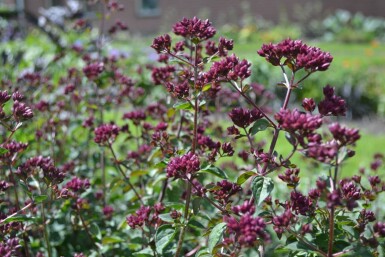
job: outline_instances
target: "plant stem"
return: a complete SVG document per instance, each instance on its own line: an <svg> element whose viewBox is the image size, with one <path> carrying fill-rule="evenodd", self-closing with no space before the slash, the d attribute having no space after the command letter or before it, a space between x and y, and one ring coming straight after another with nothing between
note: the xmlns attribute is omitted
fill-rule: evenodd
<svg viewBox="0 0 385 257"><path fill-rule="evenodd" d="M328 249L328 253L327 257L331 257L333 256L333 252L334 234L334 222L335 212L335 208L336 207L332 206L330 211L329 220L329 238ZM332 177L330 177L331 186L331 190L332 194L335 190L336 186L336 181L338 173L338 166L339 168L338 161L338 152L337 150L336 158L336 162L334 172L334 176Z"/></svg>
<svg viewBox="0 0 385 257"><path fill-rule="evenodd" d="M103 253L101 253L99 248L92 236L89 230L87 225L84 220L82 215L81 214L79 210L77 210L77 213L82 223L82 225L87 235L94 246L96 250L99 254L100 256L105 257Z"/></svg>
<svg viewBox="0 0 385 257"><path fill-rule="evenodd" d="M191 152L193 154L195 154L197 143L197 134L199 106L199 92L197 92L195 97L194 110L193 133L192 145ZM186 199L184 214L185 221L189 220L189 211L192 191L192 187L191 183L187 182ZM176 254L175 252L175 257L177 257L180 255L182 248L183 241L186 229L186 226L183 226L181 229L177 245ZM196 83L198 80L198 52L197 45L195 45L195 65L192 65L194 70L194 82ZM195 91L197 88L195 83L194 88Z"/></svg>
<svg viewBox="0 0 385 257"><path fill-rule="evenodd" d="M126 183L129 185L134 192L137 198L138 198L142 205L144 205L144 203L141 197L131 182L122 169L120 165L114 150L113 149L111 143L108 143L109 148L112 154L117 167L120 172L124 178Z"/></svg>
<svg viewBox="0 0 385 257"><path fill-rule="evenodd" d="M52 251L49 239L48 231L47 230L46 221L45 210L44 203L41 203L41 210L42 216L43 228L44 238L46 242L47 247L48 257L51 257L52 255Z"/></svg>
<svg viewBox="0 0 385 257"><path fill-rule="evenodd" d="M278 127L277 126L268 116L262 109L255 104L253 100L252 100L245 94L235 85L233 81L229 81L232 86L244 97L249 104L250 104L256 109L269 121L270 125L274 128Z"/></svg>

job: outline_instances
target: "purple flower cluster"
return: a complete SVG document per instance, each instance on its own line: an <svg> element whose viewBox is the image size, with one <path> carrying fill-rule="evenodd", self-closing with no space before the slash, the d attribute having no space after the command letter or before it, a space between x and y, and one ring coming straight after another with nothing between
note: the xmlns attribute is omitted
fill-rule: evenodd
<svg viewBox="0 0 385 257"><path fill-rule="evenodd" d="M91 80L95 80L105 69L104 63L100 62L94 62L96 63L91 63L86 66L83 68L83 72L86 76L87 78Z"/></svg>
<svg viewBox="0 0 385 257"><path fill-rule="evenodd" d="M340 97L335 95L334 88L333 89L330 85L326 85L328 86L324 87L323 92L325 99L321 101L318 105L318 109L320 114L324 116L331 116L329 115L338 116L345 116L347 108L346 105L345 100Z"/></svg>
<svg viewBox="0 0 385 257"><path fill-rule="evenodd" d="M286 183L287 183L288 187L290 187L295 188L298 184L300 180L299 174L300 170L297 168L293 169L286 169L285 173L283 174L279 174L278 177L283 181Z"/></svg>
<svg viewBox="0 0 385 257"><path fill-rule="evenodd" d="M225 38L221 37L220 36L218 47L216 47L215 42L210 40L208 40L205 47L206 49L206 54L211 56L212 55L218 54L218 56L223 57L227 56L228 55L228 51L230 51L233 49L234 43L233 45L233 40L229 40Z"/></svg>
<svg viewBox="0 0 385 257"><path fill-rule="evenodd" d="M321 51L321 49L315 47L311 47L307 45L300 40L285 39L281 42L277 44L264 44L258 52L261 57L265 57L267 61L274 65L274 66L291 64L290 67L293 71L297 71L303 68L308 72L323 71L327 70L331 63L333 58L330 53Z"/></svg>
<svg viewBox="0 0 385 257"><path fill-rule="evenodd" d="M164 34L166 35L160 36L158 37L153 40L153 44L150 46L158 52L156 53L168 52L170 51L171 45L171 38L168 34Z"/></svg>
<svg viewBox="0 0 385 257"><path fill-rule="evenodd" d="M74 192L84 191L85 190L90 187L90 183L89 179L83 179L83 180L77 177L73 177L69 182L68 181L64 187L64 188L68 189Z"/></svg>
<svg viewBox="0 0 385 257"><path fill-rule="evenodd" d="M105 124L101 125L94 130L95 137L94 139L95 143L99 144L100 145L108 145L114 142L119 133L119 127L118 127L114 124Z"/></svg>
<svg viewBox="0 0 385 257"><path fill-rule="evenodd" d="M256 109L250 110L239 107L232 109L230 113L228 114L231 119L235 125L239 127L244 128L248 127L250 124L263 117L261 113L257 110Z"/></svg>
<svg viewBox="0 0 385 257"><path fill-rule="evenodd" d="M146 115L144 111L142 110L135 110L137 111L133 111L125 113L124 112L123 119L127 119L132 120L132 121L135 125L139 125L141 121L142 121L146 119Z"/></svg>
<svg viewBox="0 0 385 257"><path fill-rule="evenodd" d="M43 172L44 177L50 182L56 184L61 183L63 180L66 174L65 173L54 166L54 162L50 157L46 157L38 156L39 157L34 157L27 160L26 162L19 166L16 172L19 175L25 178L29 176L35 172L38 172L40 168Z"/></svg>
<svg viewBox="0 0 385 257"><path fill-rule="evenodd" d="M189 174L195 173L195 172L199 171L200 167L200 163L199 159L197 155L190 152L186 154L181 156L171 158L166 169L167 175L169 177L180 178L184 178Z"/></svg>
<svg viewBox="0 0 385 257"><path fill-rule="evenodd" d="M281 215L274 216L272 220L273 226L274 231L277 233L278 238L281 238L282 235L289 226L291 224L294 222L296 218L290 209L286 209Z"/></svg>
<svg viewBox="0 0 385 257"><path fill-rule="evenodd" d="M155 226L160 225L158 224L162 221L159 219L159 214L163 212L165 208L162 203L158 203L153 206L154 207L146 206L142 206L133 214L126 217L126 221L129 226L134 229L140 227L141 227L145 224L149 225L151 224ZM151 211L153 211L153 214L151 218L151 215Z"/></svg>
<svg viewBox="0 0 385 257"><path fill-rule="evenodd" d="M217 199L222 205L226 205L228 202L230 197L238 192L240 192L242 189L238 184L230 182L226 180L222 180L222 181L216 183L216 185L213 190L210 191L213 193L215 199Z"/></svg>
<svg viewBox="0 0 385 257"><path fill-rule="evenodd" d="M22 121L30 119L33 117L33 113L31 108L29 107L24 103L20 102L16 100L13 105L13 115L16 121Z"/></svg>
<svg viewBox="0 0 385 257"><path fill-rule="evenodd" d="M206 40L213 37L215 35L216 31L209 20L201 20L196 17L194 17L191 19L183 18L181 21L176 23L173 27L173 31L176 35L180 35L180 36L193 39L193 40L196 39L200 41Z"/></svg>
<svg viewBox="0 0 385 257"><path fill-rule="evenodd" d="M186 79L185 81L181 83L175 84L171 82L166 83L165 87L170 94L175 97L181 99L187 98L189 95L190 86L188 81Z"/></svg>
<svg viewBox="0 0 385 257"><path fill-rule="evenodd" d="M282 109L274 116L282 128L290 132L294 132L298 131L300 134L307 135L311 133L315 130L321 127L322 123L322 118L318 115L313 115L306 113L301 112L296 109L292 111L287 109Z"/></svg>
<svg viewBox="0 0 385 257"><path fill-rule="evenodd" d="M291 208L296 214L300 214L306 216L312 215L314 213L315 209L315 203L313 199L309 197L305 196L301 193L297 191L292 191L290 196L291 204Z"/></svg>
<svg viewBox="0 0 385 257"><path fill-rule="evenodd" d="M329 126L329 129L332 134L334 139L338 141L340 145L349 145L354 144L359 138L360 140L359 130L357 129L350 129L342 126L338 123L334 123Z"/></svg>
<svg viewBox="0 0 385 257"><path fill-rule="evenodd" d="M227 226L227 230L231 237L225 241L232 243L238 243L242 247L251 247L255 246L258 242L258 240L269 241L270 237L268 233L266 233L266 224L263 218L259 217L253 217L255 207L247 201L242 205L233 207L233 210L239 213L243 213L239 220L232 216L225 218Z"/></svg>
<svg viewBox="0 0 385 257"><path fill-rule="evenodd" d="M10 239L9 239L0 243L0 256L4 257L8 257L15 256L16 249L19 248L19 240L16 238L12 238Z"/></svg>
<svg viewBox="0 0 385 257"><path fill-rule="evenodd" d="M251 63L245 60L246 59L241 60L233 54L232 55L224 58L218 62L214 62L210 69L204 76L205 83L208 83L216 81L230 80L235 81L239 80L243 80L247 78L251 75Z"/></svg>

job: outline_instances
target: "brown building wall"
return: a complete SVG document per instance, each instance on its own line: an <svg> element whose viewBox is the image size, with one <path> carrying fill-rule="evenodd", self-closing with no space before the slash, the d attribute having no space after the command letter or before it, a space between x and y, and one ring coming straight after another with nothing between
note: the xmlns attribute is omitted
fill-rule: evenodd
<svg viewBox="0 0 385 257"><path fill-rule="evenodd" d="M179 20L183 17L190 17L197 16L210 19L216 26L228 23L239 24L246 11L250 15L257 17L262 17L268 20L277 21L284 17L290 20L302 20L307 16L317 16L321 17L331 13L338 9L343 9L348 10L354 13L359 12L369 16L380 16L385 18L385 0L303 0L250 0L246 1L226 0L159 0L160 8L160 15L155 17L140 17L137 12L137 1L133 0L122 0L120 1L125 7L125 11L118 13L112 15L109 20L110 24L118 20L126 22L132 32L145 34L157 32L160 30L167 31L174 22ZM313 6L318 6L319 8L309 12Z"/></svg>
<svg viewBox="0 0 385 257"><path fill-rule="evenodd" d="M353 12L362 12L364 15L385 17L385 0L238 0L159 0L160 11L160 15L152 17L141 17L137 11L140 0L117 0L125 6L125 10L111 15L108 19L107 26L112 25L116 20L120 20L128 24L131 32L145 34L169 31L172 24L184 17L190 17L197 16L200 18L207 18L211 20L216 27L227 23L236 24L240 24L245 14L255 17L261 17L276 22L283 18L290 20L304 20L314 17L322 17L333 12L337 9L344 9ZM24 0L25 7L28 12L34 15L38 15L39 7L47 7L54 2L62 2L57 0ZM15 3L17 0L3 0L4 2ZM84 4L88 1L82 0ZM90 8L97 10L100 8Z"/></svg>

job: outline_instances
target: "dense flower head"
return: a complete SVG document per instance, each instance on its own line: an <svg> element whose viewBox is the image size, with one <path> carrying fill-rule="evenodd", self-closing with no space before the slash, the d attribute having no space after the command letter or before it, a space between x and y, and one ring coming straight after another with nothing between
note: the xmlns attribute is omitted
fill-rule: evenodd
<svg viewBox="0 0 385 257"><path fill-rule="evenodd" d="M255 212L255 207L254 202L249 200L245 200L243 204L232 207L232 211L236 214L239 215L248 214L253 215Z"/></svg>
<svg viewBox="0 0 385 257"><path fill-rule="evenodd" d="M378 236L385 237L385 223L381 222L376 222L373 227L374 232L378 233L380 235Z"/></svg>
<svg viewBox="0 0 385 257"><path fill-rule="evenodd" d="M334 90L330 85L327 85L323 90L324 95L325 99L321 101L318 105L318 109L320 114L324 116L331 116L329 115L338 116L345 116L346 114L347 107L346 106L345 100L340 97L335 95Z"/></svg>
<svg viewBox="0 0 385 257"><path fill-rule="evenodd" d="M238 192L242 190L242 189L238 184L230 182L226 180L222 180L222 181L216 183L216 186L211 190L213 194L215 199L216 199L224 205L228 203L230 197Z"/></svg>
<svg viewBox="0 0 385 257"><path fill-rule="evenodd" d="M68 181L64 187L73 191L74 192L83 191L90 187L90 183L89 179L81 179L77 177L73 177L69 182Z"/></svg>
<svg viewBox="0 0 385 257"><path fill-rule="evenodd" d="M215 35L216 31L209 20L203 20L196 18L198 17L194 17L191 19L183 18L181 21L176 23L173 27L173 32L177 35L193 39L198 39L199 41L206 40L213 37Z"/></svg>
<svg viewBox="0 0 385 257"><path fill-rule="evenodd" d="M4 145L2 147L8 150L8 153L4 154L7 156L8 155L12 155L16 153L24 151L28 146L28 144L23 143L14 141L10 141L12 142L7 143Z"/></svg>
<svg viewBox="0 0 385 257"><path fill-rule="evenodd" d="M172 43L171 37L167 34L165 34L165 35L157 37L154 39L152 45L150 46L158 52L156 53L168 52L170 51L171 45L171 41Z"/></svg>
<svg viewBox="0 0 385 257"><path fill-rule="evenodd" d="M171 80L173 74L176 70L174 66L168 66L164 67L157 67L152 69L152 73L151 75L153 82L157 85L161 85L159 84L165 83Z"/></svg>
<svg viewBox="0 0 385 257"><path fill-rule="evenodd" d="M323 71L327 70L331 63L333 58L330 53L321 51L320 49L315 47L311 47L305 44L300 40L285 39L281 42L277 44L264 44L258 52L261 57L265 57L267 61L276 66L281 65L285 65L290 62L292 66L291 68L295 71L299 70L303 68L309 72L319 71Z"/></svg>
<svg viewBox="0 0 385 257"><path fill-rule="evenodd" d="M280 238L283 233L290 224L294 222L295 218L295 217L291 210L290 209L286 209L281 215L274 216L272 220L273 226L274 231L276 232L279 238Z"/></svg>
<svg viewBox="0 0 385 257"><path fill-rule="evenodd" d="M182 99L188 97L189 95L190 86L187 80L183 81L185 82L175 84L171 82L167 82L165 85L167 91L171 93L171 95L177 98Z"/></svg>
<svg viewBox="0 0 385 257"><path fill-rule="evenodd" d="M335 140L336 140L342 145L347 145L354 144L359 138L360 140L359 130L357 129L350 129L342 126L338 123L334 123L329 126L329 129L333 136Z"/></svg>
<svg viewBox="0 0 385 257"><path fill-rule="evenodd" d="M144 111L142 110L135 110L130 112L124 113L123 118L123 119L127 119L132 120L135 125L137 125L142 121L146 119L146 115Z"/></svg>
<svg viewBox="0 0 385 257"><path fill-rule="evenodd" d="M93 80L97 78L104 70L105 68L104 63L100 62L94 62L96 63L91 63L86 66L83 68L83 72L86 76L88 79Z"/></svg>
<svg viewBox="0 0 385 257"><path fill-rule="evenodd" d="M7 240L0 243L0 256L4 257L8 257L15 256L14 254L16 253L17 248L19 248L19 240L16 238L11 238Z"/></svg>
<svg viewBox="0 0 385 257"><path fill-rule="evenodd" d="M3 192L7 190L10 186L10 185L7 181L3 180L0 180L0 192Z"/></svg>
<svg viewBox="0 0 385 257"><path fill-rule="evenodd" d="M239 222L235 217L230 217L226 219L227 229L230 234L235 234L236 242L240 244L241 246L246 247L251 247L255 246L257 242L261 239L264 241L268 241L270 238L269 234L266 233L266 224L262 217L254 217L249 214L245 214L240 217Z"/></svg>
<svg viewBox="0 0 385 257"><path fill-rule="evenodd" d="M359 205L355 202L361 198L361 189L356 186L355 182L346 180L341 180L339 184L342 192L342 196L344 200L345 199L347 203L346 204L347 207L350 211L354 209L353 208L357 207Z"/></svg>
<svg viewBox="0 0 385 257"><path fill-rule="evenodd" d="M110 144L114 142L119 133L119 127L114 124L102 124L94 130L95 137L94 138L95 143L99 144L100 145Z"/></svg>
<svg viewBox="0 0 385 257"><path fill-rule="evenodd" d="M334 141L329 141L331 142L321 143L309 143L307 150L307 156L308 156L317 160L321 162L328 163L332 162L335 158L338 152L338 144Z"/></svg>
<svg viewBox="0 0 385 257"><path fill-rule="evenodd" d="M313 112L315 110L316 104L313 98L304 98L302 103L302 107L307 111L309 112Z"/></svg>
<svg viewBox="0 0 385 257"><path fill-rule="evenodd" d="M145 222L149 221L151 211L151 207L147 206L141 206L135 213L135 214L128 216L126 219L127 224L132 228L135 229L135 228L143 226Z"/></svg>
<svg viewBox="0 0 385 257"><path fill-rule="evenodd" d="M33 117L33 113L31 108L29 107L24 103L18 101L14 101L13 108L13 114L14 118L18 121L22 121L30 119Z"/></svg>
<svg viewBox="0 0 385 257"><path fill-rule="evenodd" d="M229 50L233 50L234 45L233 40L230 40L223 37L220 37L218 47L218 55L222 57L227 56Z"/></svg>
<svg viewBox="0 0 385 257"><path fill-rule="evenodd" d="M246 59L241 60L233 54L232 55L224 58L220 61L214 62L210 69L205 75L205 83L209 83L215 81L227 80L231 80L235 81L240 79L241 80L248 78L251 74L251 64Z"/></svg>
<svg viewBox="0 0 385 257"><path fill-rule="evenodd" d="M11 97L5 89L4 91L0 91L0 105L2 105L8 101Z"/></svg>
<svg viewBox="0 0 385 257"><path fill-rule="evenodd" d="M55 167L54 162L50 157L36 156L38 157L33 157L29 159L24 163L19 166L16 172L19 176L20 175L24 177L27 177L34 172L39 170L40 168L43 172L43 174L46 179L51 182L57 184L62 182L66 174L62 171L59 169Z"/></svg>
<svg viewBox="0 0 385 257"><path fill-rule="evenodd" d="M321 127L322 123L322 118L318 115L312 115L308 113L303 113L295 109L293 111L286 109L282 109L277 113L275 114L275 118L281 126L284 129L288 131L293 132L299 131L302 134L309 134L315 130Z"/></svg>
<svg viewBox="0 0 385 257"><path fill-rule="evenodd" d="M284 173L285 174L279 174L278 177L283 181L290 187L296 187L299 182L300 179L299 174L300 170L297 168L293 169L286 169Z"/></svg>
<svg viewBox="0 0 385 257"><path fill-rule="evenodd" d="M234 124L242 128L247 128L250 124L259 119L262 118L262 113L255 109L251 110L246 109L239 107L232 109L230 113L228 114Z"/></svg>
<svg viewBox="0 0 385 257"><path fill-rule="evenodd" d="M315 210L315 205L313 199L305 196L299 192L295 191L292 191L290 196L291 204L292 211L293 211L297 214L305 215L305 216L313 214Z"/></svg>
<svg viewBox="0 0 385 257"><path fill-rule="evenodd" d="M200 168L200 163L199 159L197 155L190 152L184 155L171 158L166 169L167 175L169 177L179 178L183 178L190 174L197 172Z"/></svg>

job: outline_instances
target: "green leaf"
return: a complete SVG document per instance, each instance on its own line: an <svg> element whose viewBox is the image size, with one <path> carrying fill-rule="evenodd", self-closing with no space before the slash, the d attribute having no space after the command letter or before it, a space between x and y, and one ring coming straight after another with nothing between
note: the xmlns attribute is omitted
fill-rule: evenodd
<svg viewBox="0 0 385 257"><path fill-rule="evenodd" d="M207 166L202 169L201 168L201 172L206 172L216 176L223 179L227 179L228 177L226 173L221 169L212 165L209 165Z"/></svg>
<svg viewBox="0 0 385 257"><path fill-rule="evenodd" d="M7 153L8 151L8 150L2 147L0 147L0 153L1 155Z"/></svg>
<svg viewBox="0 0 385 257"><path fill-rule="evenodd" d="M237 183L238 185L242 185L245 182L251 177L256 174L256 173L252 171L247 171L249 172L246 172L240 175L237 179Z"/></svg>
<svg viewBox="0 0 385 257"><path fill-rule="evenodd" d="M253 136L257 133L261 131L263 131L267 129L270 125L270 123L265 119L261 119L254 122L254 123L252 127L250 128L249 133Z"/></svg>
<svg viewBox="0 0 385 257"><path fill-rule="evenodd" d="M173 105L173 108L177 110L193 110L193 108L194 108L190 102L180 102L182 103L177 103Z"/></svg>
<svg viewBox="0 0 385 257"><path fill-rule="evenodd" d="M7 224L11 222L24 222L33 220L33 218L32 217L28 217L24 215L14 215L16 216L6 218L2 223L3 224Z"/></svg>
<svg viewBox="0 0 385 257"><path fill-rule="evenodd" d="M219 223L213 228L209 236L208 245L209 252L212 253L215 247L219 242L221 239L223 235L223 233L226 228L226 223Z"/></svg>
<svg viewBox="0 0 385 257"><path fill-rule="evenodd" d="M154 255L154 254L150 247L146 247L148 248L145 248L142 250L131 254L134 256L139 257L153 257Z"/></svg>
<svg viewBox="0 0 385 257"><path fill-rule="evenodd" d="M102 235L99 227L96 223L92 223L90 227L90 233L94 236L99 240L101 240L102 239Z"/></svg>
<svg viewBox="0 0 385 257"><path fill-rule="evenodd" d="M206 85L202 88L202 92L208 91L212 86L212 84L208 84Z"/></svg>
<svg viewBox="0 0 385 257"><path fill-rule="evenodd" d="M37 203L41 203L47 199L49 197L46 195L37 195L39 196L34 196L34 202Z"/></svg>
<svg viewBox="0 0 385 257"><path fill-rule="evenodd" d="M159 227L156 232L155 239L156 248L159 253L162 253L163 249L165 249L166 246L171 243L171 242L175 236L176 232L172 225L167 224Z"/></svg>
<svg viewBox="0 0 385 257"><path fill-rule="evenodd" d="M102 239L102 243L103 245L107 244L111 244L118 243L126 241L125 240L119 237L115 236L108 236L110 237L105 237Z"/></svg>
<svg viewBox="0 0 385 257"><path fill-rule="evenodd" d="M252 184L252 190L255 201L256 204L259 205L263 202L265 198L269 196L272 191L274 187L274 184L271 178L262 176L257 176L253 179Z"/></svg>
<svg viewBox="0 0 385 257"><path fill-rule="evenodd" d="M159 214L158 216L161 220L167 222L172 223L175 221L173 220L175 219L171 218L170 213L165 213L163 214Z"/></svg>

